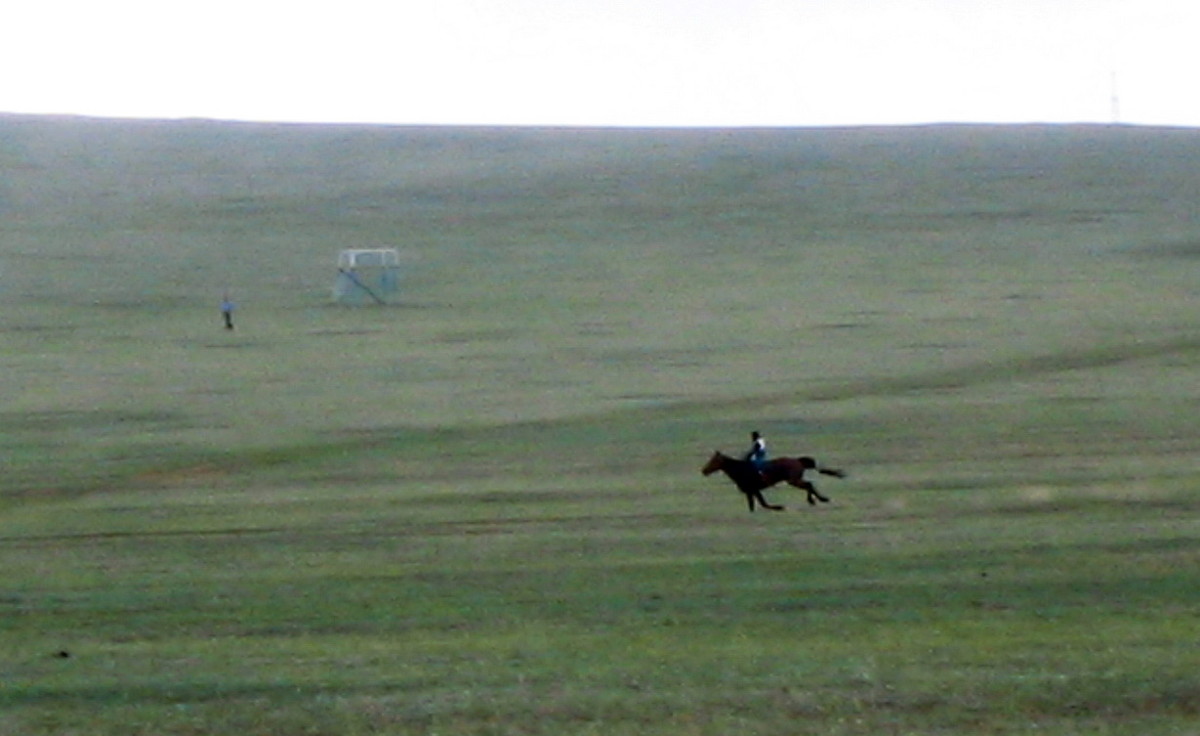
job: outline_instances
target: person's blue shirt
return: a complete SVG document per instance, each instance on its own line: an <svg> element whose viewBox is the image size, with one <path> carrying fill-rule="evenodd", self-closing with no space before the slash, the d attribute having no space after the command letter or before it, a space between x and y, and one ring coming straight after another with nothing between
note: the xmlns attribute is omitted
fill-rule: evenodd
<svg viewBox="0 0 1200 736"><path fill-rule="evenodd" d="M757 431L751 433L752 441L752 446L744 458L761 470L767 459L766 445L765 440Z"/></svg>

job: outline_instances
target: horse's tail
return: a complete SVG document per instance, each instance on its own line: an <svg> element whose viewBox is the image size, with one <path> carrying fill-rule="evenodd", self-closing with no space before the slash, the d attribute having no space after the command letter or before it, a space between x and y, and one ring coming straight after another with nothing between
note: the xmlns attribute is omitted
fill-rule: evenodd
<svg viewBox="0 0 1200 736"><path fill-rule="evenodd" d="M802 470L813 470L824 475L840 478L846 477L846 475L841 469L821 467L813 457L809 456L802 456L794 459L799 463Z"/></svg>

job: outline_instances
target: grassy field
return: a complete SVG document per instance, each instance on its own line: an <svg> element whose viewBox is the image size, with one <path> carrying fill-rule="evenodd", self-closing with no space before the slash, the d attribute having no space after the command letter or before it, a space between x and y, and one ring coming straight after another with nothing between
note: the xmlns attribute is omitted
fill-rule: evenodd
<svg viewBox="0 0 1200 736"><path fill-rule="evenodd" d="M1200 470L1195 418L1200 404L1200 131L1118 127L937 127L904 129L713 131L412 129L0 118L0 734L278 734L650 735L801 734L1191 734L1200 731ZM749 514L731 483L697 472L714 448L739 452L758 428L775 454L811 454L851 475L818 481L834 503L810 509L796 490L768 491L788 512ZM345 308L330 303L339 248L397 246L405 259L401 299L388 308ZM217 304L228 290L238 303L236 331L222 330Z"/></svg>

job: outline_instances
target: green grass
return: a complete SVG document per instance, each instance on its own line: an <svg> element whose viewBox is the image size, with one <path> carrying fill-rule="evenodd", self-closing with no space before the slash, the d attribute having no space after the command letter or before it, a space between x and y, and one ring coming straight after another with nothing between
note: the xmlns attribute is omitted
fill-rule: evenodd
<svg viewBox="0 0 1200 736"><path fill-rule="evenodd" d="M1200 188L1193 131L1051 127L779 131L435 130L13 119L0 119L0 397L0 734L1138 734L1191 734L1200 722L1200 675L1196 440L1195 200ZM833 504L809 509L791 489L767 493L789 512L750 514L729 482L697 472L712 449L740 450L750 429L762 429L775 453L812 455L851 472L847 480L820 479ZM402 302L393 308L342 309L327 302L338 248L397 244L406 256ZM225 288L239 301L237 331L222 331L217 306Z"/></svg>
<svg viewBox="0 0 1200 736"><path fill-rule="evenodd" d="M748 516L734 503L652 500L649 510L593 491L478 493L471 504L455 496L399 499L379 488L354 493L349 504L328 489L264 493L240 509L228 498L113 498L129 506L83 509L95 532L69 532L78 519L57 519L65 534L51 539L25 531L20 542L6 541L7 575L39 580L7 601L5 713L13 731L188 732L200 718L207 732L265 729L282 733L427 732L497 733L725 731L735 726L784 733L800 718L814 732L1079 732L1173 732L1196 717L1196 653L1189 643L1199 599L1189 565L1197 553L1191 501L1168 496L1141 502L1083 493L1006 500L984 493L913 492L903 508L877 500L856 508L843 504L806 515ZM112 516L135 517L119 530Z"/></svg>

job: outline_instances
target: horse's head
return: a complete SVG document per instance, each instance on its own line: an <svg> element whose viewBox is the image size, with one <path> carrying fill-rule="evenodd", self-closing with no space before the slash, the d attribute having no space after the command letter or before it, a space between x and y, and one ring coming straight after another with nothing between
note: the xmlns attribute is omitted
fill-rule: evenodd
<svg viewBox="0 0 1200 736"><path fill-rule="evenodd" d="M722 469L724 463L725 457L720 451L714 451L713 454L705 465L701 469L702 474L706 476L710 475Z"/></svg>

